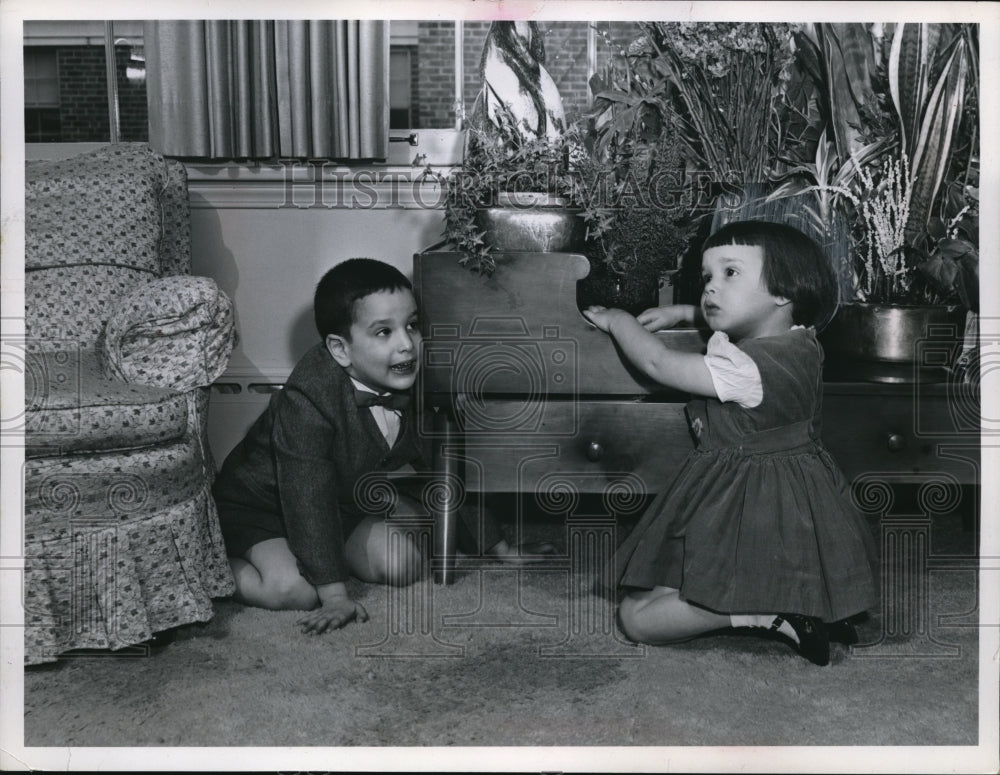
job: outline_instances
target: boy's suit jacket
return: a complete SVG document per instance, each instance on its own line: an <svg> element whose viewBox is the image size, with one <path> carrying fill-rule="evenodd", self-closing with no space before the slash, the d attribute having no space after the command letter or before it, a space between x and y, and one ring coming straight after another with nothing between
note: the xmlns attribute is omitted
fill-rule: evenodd
<svg viewBox="0 0 1000 775"><path fill-rule="evenodd" d="M307 352L296 366L282 390L273 395L268 406L240 444L228 456L213 488L215 499L281 516L290 548L299 561L300 572L313 585L344 581L349 575L344 558L344 511L354 503L354 487L360 478L375 471L393 471L409 463L417 470L427 470L429 458L418 437L415 409L403 409L398 437L390 450L369 409L357 407L352 380L321 343Z"/></svg>

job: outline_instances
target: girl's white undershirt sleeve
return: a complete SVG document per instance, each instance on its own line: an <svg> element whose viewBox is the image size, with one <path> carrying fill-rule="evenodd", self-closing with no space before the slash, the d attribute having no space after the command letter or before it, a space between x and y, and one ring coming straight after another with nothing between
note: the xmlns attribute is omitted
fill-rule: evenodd
<svg viewBox="0 0 1000 775"><path fill-rule="evenodd" d="M732 343L724 332L716 331L709 340L704 358L709 371L718 397L722 402L734 402L747 409L758 407L763 399L763 387L759 370L754 360Z"/></svg>

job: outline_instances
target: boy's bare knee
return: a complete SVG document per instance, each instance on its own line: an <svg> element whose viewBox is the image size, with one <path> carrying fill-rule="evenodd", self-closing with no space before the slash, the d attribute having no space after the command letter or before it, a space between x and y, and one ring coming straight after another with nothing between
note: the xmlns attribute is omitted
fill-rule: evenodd
<svg viewBox="0 0 1000 775"><path fill-rule="evenodd" d="M394 546L391 551L379 552L369 560L370 566L377 578L377 582L397 586L405 586L419 581L423 576L424 558L419 549L410 541L400 542L398 547Z"/></svg>
<svg viewBox="0 0 1000 775"><path fill-rule="evenodd" d="M397 586L403 586L415 583L421 580L424 575L424 559L420 551L414 547L411 554L388 569L387 583Z"/></svg>
<svg viewBox="0 0 1000 775"><path fill-rule="evenodd" d="M299 575L297 578L280 579L271 585L269 591L273 607L282 610L312 610L319 602L318 595L314 587Z"/></svg>
<svg viewBox="0 0 1000 775"><path fill-rule="evenodd" d="M404 586L420 580L423 576L424 558L419 547L409 535L404 532L391 529L384 521L366 520L352 533L347 542L347 558L353 574L364 582Z"/></svg>

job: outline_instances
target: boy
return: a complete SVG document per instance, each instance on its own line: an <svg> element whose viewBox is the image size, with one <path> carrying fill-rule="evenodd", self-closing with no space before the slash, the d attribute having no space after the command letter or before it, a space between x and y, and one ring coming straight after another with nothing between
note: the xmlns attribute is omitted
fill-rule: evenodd
<svg viewBox="0 0 1000 775"><path fill-rule="evenodd" d="M297 622L305 632L320 633L369 616L362 606L349 597L345 584L348 574L368 582L402 585L417 580L421 566L419 549L410 542L390 556L385 521L363 513L350 499L356 482L368 473L427 467L417 434L417 421L408 399L420 365L422 341L416 304L409 281L394 266L372 259L355 257L335 266L319 281L314 298L314 317L322 341L309 350L296 366L282 390L273 395L268 407L225 461L213 488L240 603L267 608L311 611ZM512 551L491 519L484 519L482 544L494 555L509 557Z"/></svg>

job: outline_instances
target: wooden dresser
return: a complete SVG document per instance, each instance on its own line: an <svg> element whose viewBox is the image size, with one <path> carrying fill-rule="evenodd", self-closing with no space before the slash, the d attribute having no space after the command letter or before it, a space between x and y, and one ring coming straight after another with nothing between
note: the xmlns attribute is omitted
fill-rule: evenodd
<svg viewBox="0 0 1000 775"><path fill-rule="evenodd" d="M419 384L425 400L438 410L433 426L423 429L436 437L440 465L447 474L460 477L467 491L535 493L537 500L558 500L584 493L601 493L625 510L639 498L663 489L693 446L684 415L685 396L645 380L624 363L610 337L589 325L576 308L576 283L589 272L587 259L576 254L500 254L492 277L479 276L459 264L460 253L428 252L414 256L414 286L421 309L425 340L424 361ZM937 477L949 485L973 485L979 482L979 396L965 386L942 383L890 384L841 380L831 373L824 389L823 441L856 487L871 482L899 483ZM702 352L708 333L688 328L658 333L671 347ZM449 531L442 528L437 553L451 554Z"/></svg>

